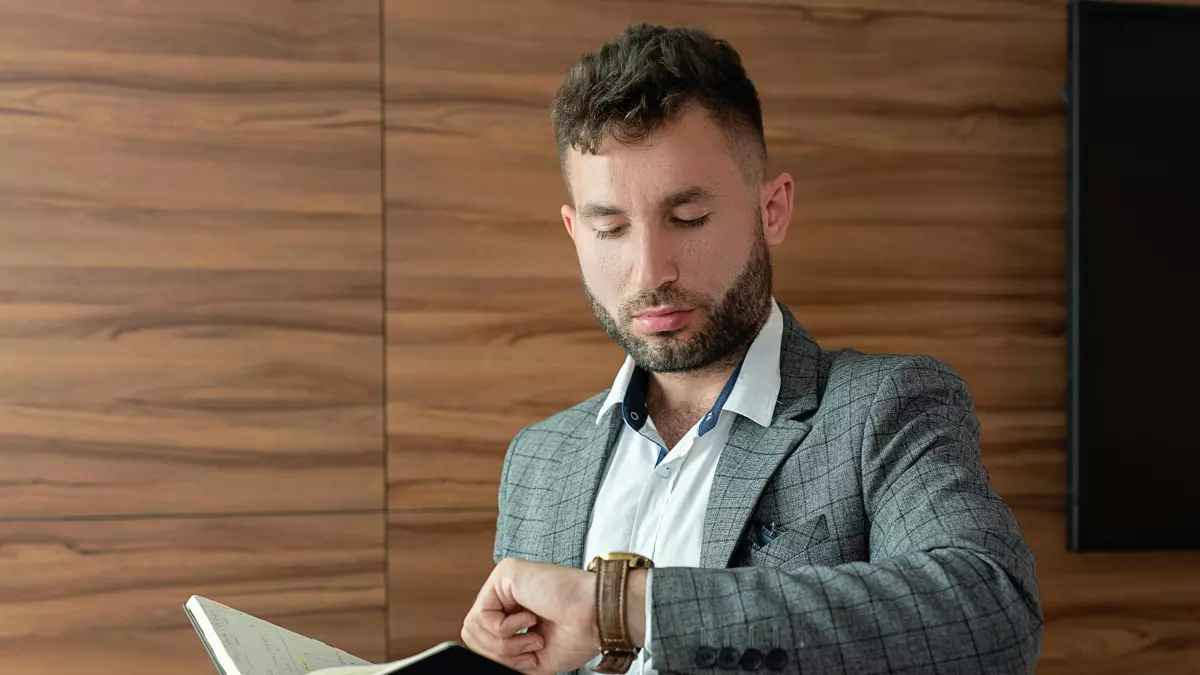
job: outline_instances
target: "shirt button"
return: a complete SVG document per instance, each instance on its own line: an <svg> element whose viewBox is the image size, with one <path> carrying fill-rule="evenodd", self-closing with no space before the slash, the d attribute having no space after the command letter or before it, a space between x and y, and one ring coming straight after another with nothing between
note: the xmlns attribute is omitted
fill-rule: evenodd
<svg viewBox="0 0 1200 675"><path fill-rule="evenodd" d="M670 473L670 467L665 466L661 466L656 469L656 472L659 476L664 478L669 477Z"/></svg>
<svg viewBox="0 0 1200 675"><path fill-rule="evenodd" d="M706 419L712 420L711 419L714 413L710 412L706 415Z"/></svg>

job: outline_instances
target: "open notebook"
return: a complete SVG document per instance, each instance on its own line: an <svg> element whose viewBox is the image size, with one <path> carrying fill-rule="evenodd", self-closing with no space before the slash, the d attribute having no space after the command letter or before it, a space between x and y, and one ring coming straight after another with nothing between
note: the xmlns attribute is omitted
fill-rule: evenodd
<svg viewBox="0 0 1200 675"><path fill-rule="evenodd" d="M518 672L476 654L458 642L444 642L414 656L384 664L374 664L317 640L290 631L253 616L200 596L193 595L183 607L221 675L302 675L315 672L321 675L424 675L452 673L466 675L509 675Z"/></svg>

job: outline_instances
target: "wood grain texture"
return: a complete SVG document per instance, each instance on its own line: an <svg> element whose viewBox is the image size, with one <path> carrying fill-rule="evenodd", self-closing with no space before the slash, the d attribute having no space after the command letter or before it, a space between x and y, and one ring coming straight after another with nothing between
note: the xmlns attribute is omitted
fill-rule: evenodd
<svg viewBox="0 0 1200 675"><path fill-rule="evenodd" d="M492 569L492 541L496 520L496 511L431 512L392 513L389 517L389 654L392 659L404 658L447 640L459 640L463 620Z"/></svg>
<svg viewBox="0 0 1200 675"><path fill-rule="evenodd" d="M382 508L382 365L378 4L372 0L309 3L284 0L94 3L83 0L14 0L0 9L0 326L0 516L48 516L91 514L184 513Z"/></svg>
<svg viewBox="0 0 1200 675"><path fill-rule="evenodd" d="M582 296L574 253L557 217L565 196L546 108L567 67L585 46L595 46L635 20L714 26L739 49L762 96L773 167L795 175L797 211L790 241L775 250L777 292L826 346L934 354L963 371L983 408L1003 428L1041 426L1061 403L1063 358L1063 122L1058 98L1064 44L1061 5L1030 19L1021 3L990 3L1013 10L1002 19L924 11L861 10L861 21L832 21L768 3L562 3L526 0L521 12L467 1L424 4L395 1L387 6L389 409L392 505L410 507L444 495L448 505L493 506L498 451L519 427L605 388L622 357L595 326Z"/></svg>
<svg viewBox="0 0 1200 675"><path fill-rule="evenodd" d="M1038 574L1046 624L1038 675L1116 675L1122 673L1151 673L1167 675L1191 675L1200 663L1200 551L1140 552L1070 554L1065 551L1065 516L1060 502L1048 508L1016 507L1016 512L1025 533L1037 553Z"/></svg>
<svg viewBox="0 0 1200 675"><path fill-rule="evenodd" d="M1200 638L1200 560L1189 554L1072 555L1065 550L1065 124L1060 95L1065 79L1065 1L923 0L666 0L659 2L566 2L527 0L499 5L468 0L427 3L387 0L385 11L388 231L389 496L392 507L494 508L501 457L516 430L607 387L623 356L595 326L580 292L577 263L557 216L565 195L554 152L548 105L570 62L637 20L707 26L737 46L761 94L773 167L796 177L796 213L788 243L774 250L776 291L826 348L934 355L952 364L968 381L983 425L983 455L997 489L1013 506L1037 553L1047 623L1040 673L1194 672ZM487 551L493 531L463 515L455 546ZM393 625L392 644L409 647L402 632Z"/></svg>
<svg viewBox="0 0 1200 675"><path fill-rule="evenodd" d="M108 521L0 523L0 672L38 674L87 672L102 675L211 674L214 668L181 606L193 594L204 595L282 626L341 647L371 661L385 657L384 514L359 515L141 519Z"/></svg>

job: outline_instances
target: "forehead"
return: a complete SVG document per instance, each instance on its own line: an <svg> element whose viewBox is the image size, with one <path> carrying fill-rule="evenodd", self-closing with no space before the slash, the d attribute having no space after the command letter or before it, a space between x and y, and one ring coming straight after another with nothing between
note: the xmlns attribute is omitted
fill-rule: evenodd
<svg viewBox="0 0 1200 675"><path fill-rule="evenodd" d="M656 202L665 194L693 186L704 187L720 195L739 187L741 179L740 166L730 147L726 134L701 110L691 109L656 130L644 141L631 145L622 144L611 138L605 140L597 154L584 154L573 148L567 155L567 175L575 202L600 201L624 204L635 204L639 202Z"/></svg>

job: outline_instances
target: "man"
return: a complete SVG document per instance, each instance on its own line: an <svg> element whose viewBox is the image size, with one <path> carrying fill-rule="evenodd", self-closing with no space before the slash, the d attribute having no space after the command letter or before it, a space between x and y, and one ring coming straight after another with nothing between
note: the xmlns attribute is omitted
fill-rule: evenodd
<svg viewBox="0 0 1200 675"><path fill-rule="evenodd" d="M1033 556L1008 508L992 489L978 450L979 428L967 387L949 367L931 358L824 351L772 296L770 247L784 242L793 208L793 179L785 173L769 178L759 100L733 48L698 30L636 26L575 64L557 95L552 115L572 203L561 210L579 259L587 297L600 325L629 354L610 390L519 432L509 448L501 478L494 569L464 622L461 638L474 650L524 672L714 673L720 670L801 673L1032 673L1040 647L1042 623Z"/></svg>

